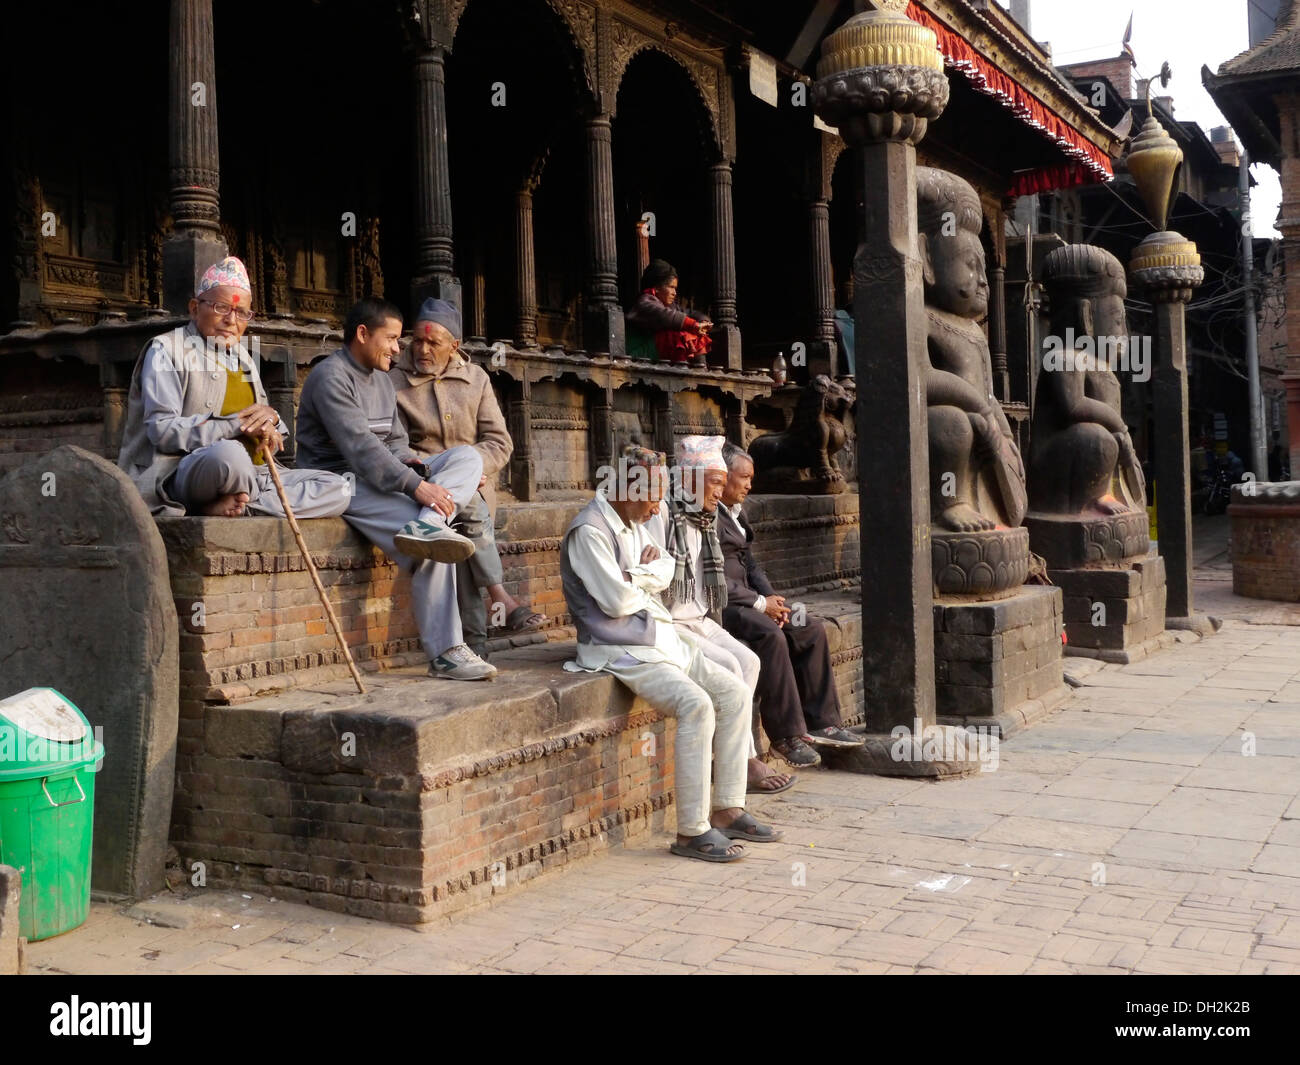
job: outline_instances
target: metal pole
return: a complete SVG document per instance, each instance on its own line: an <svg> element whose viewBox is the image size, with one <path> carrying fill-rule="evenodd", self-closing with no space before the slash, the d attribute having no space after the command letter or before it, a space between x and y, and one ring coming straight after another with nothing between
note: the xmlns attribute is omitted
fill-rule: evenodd
<svg viewBox="0 0 1300 1065"><path fill-rule="evenodd" d="M1267 480L1267 457L1260 378L1255 303L1253 285L1253 244L1252 227L1249 223L1250 215L1249 159L1244 147L1241 153L1238 178L1239 198L1242 219L1241 234L1241 270L1244 289L1243 319L1248 377L1248 396L1250 419L1251 468L1258 480Z"/></svg>

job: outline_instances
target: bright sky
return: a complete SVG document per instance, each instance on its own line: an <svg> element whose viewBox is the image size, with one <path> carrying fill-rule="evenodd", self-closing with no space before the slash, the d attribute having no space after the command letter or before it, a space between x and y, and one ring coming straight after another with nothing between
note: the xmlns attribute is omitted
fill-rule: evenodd
<svg viewBox="0 0 1300 1065"><path fill-rule="evenodd" d="M1247 11L1250 0L1117 0L1031 0L1031 33L1037 41L1051 43L1053 61L1060 65L1119 55L1128 17L1133 14L1131 45L1138 64L1134 78L1156 76L1163 61L1169 61L1173 76L1161 95L1172 95L1177 119L1197 121L1207 133L1215 126L1227 124L1201 83L1201 64L1217 72L1219 65L1248 47ZM1273 226L1281 202L1278 174L1268 166L1254 165L1250 171L1258 184L1252 190L1252 226L1255 236L1278 236Z"/></svg>

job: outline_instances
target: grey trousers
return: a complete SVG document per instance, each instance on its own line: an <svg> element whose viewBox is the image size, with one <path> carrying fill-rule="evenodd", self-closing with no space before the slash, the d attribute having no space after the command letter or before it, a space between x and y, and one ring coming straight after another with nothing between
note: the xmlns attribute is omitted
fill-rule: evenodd
<svg viewBox="0 0 1300 1065"><path fill-rule="evenodd" d="M227 439L195 450L182 458L170 480L169 495L189 509L196 510L225 495L248 493L247 512L284 518L284 511L267 467L254 464L247 450L239 440ZM347 479L336 473L314 470L294 470L278 467L285 493L296 517L307 518L338 516L344 514L350 500L350 488Z"/></svg>
<svg viewBox="0 0 1300 1065"><path fill-rule="evenodd" d="M481 493L476 492L470 502L456 515L452 527L475 543L475 554L464 562L457 564L457 596L465 642L472 648L480 647L485 642L488 623L486 602L481 590L503 581L503 569L495 541L492 514Z"/></svg>
<svg viewBox="0 0 1300 1065"><path fill-rule="evenodd" d="M412 573L412 607L425 651L432 660L448 649L464 642L458 608L455 566L426 560L415 560L401 554L395 549L394 536L407 522L418 519L445 526L448 520L433 508L423 507L402 492L379 492L358 476L355 489L344 518L403 568ZM458 446L425 461L426 479L439 485L449 493L459 508L465 507L476 494L482 471L482 459L472 447Z"/></svg>

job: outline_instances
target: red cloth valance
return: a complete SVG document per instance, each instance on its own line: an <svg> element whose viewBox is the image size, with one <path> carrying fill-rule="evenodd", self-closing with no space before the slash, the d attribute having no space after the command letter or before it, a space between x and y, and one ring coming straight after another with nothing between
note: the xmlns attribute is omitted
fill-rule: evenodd
<svg viewBox="0 0 1300 1065"><path fill-rule="evenodd" d="M907 17L935 31L947 66L960 71L977 91L995 98L1025 124L1040 131L1073 161L1022 172L1016 175L1007 191L1009 197L1108 181L1113 177L1113 167L1106 153L1044 105L1021 85L979 54L967 41L912 0L907 7Z"/></svg>

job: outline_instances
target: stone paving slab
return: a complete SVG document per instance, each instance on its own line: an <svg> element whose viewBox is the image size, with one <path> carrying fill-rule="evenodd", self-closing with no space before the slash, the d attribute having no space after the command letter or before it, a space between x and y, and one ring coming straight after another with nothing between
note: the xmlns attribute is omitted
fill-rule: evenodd
<svg viewBox="0 0 1300 1065"><path fill-rule="evenodd" d="M668 855L666 837L578 864L538 883L508 890L487 907L422 927L392 926L263 897L189 889L131 905L96 902L83 928L27 948L32 973L586 973L896 973L1295 973L1300 964L1300 627L1229 620L1214 639L1180 645L1140 663L1079 673L1073 695L1054 715L1001 745L996 771L953 782L883 779L820 770L804 771L795 790L754 801L755 812L784 829L786 838L728 866L691 862ZM1246 730L1254 733L1254 755L1242 741Z"/></svg>

